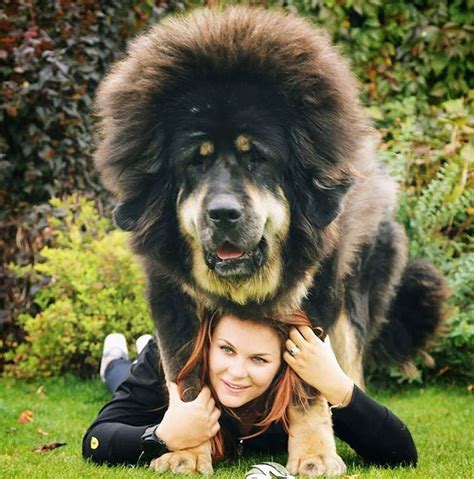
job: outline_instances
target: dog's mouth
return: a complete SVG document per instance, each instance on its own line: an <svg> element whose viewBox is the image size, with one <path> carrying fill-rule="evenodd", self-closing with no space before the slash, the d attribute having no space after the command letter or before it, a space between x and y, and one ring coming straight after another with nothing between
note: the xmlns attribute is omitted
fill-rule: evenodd
<svg viewBox="0 0 474 479"><path fill-rule="evenodd" d="M233 246L229 242L225 242L216 252L215 254L219 260L226 261L228 260L241 258L245 253L245 251Z"/></svg>
<svg viewBox="0 0 474 479"><path fill-rule="evenodd" d="M227 241L214 250L207 250L205 253L205 259L207 266L221 276L225 277L232 276L244 277L252 274L265 263L267 252L267 243L263 237L256 247L249 250L245 250Z"/></svg>

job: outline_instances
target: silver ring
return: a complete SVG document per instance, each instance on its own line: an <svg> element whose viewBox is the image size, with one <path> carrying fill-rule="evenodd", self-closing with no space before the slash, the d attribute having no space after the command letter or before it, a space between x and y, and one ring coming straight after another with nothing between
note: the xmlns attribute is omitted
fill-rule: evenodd
<svg viewBox="0 0 474 479"><path fill-rule="evenodd" d="M291 356L295 356L299 351L299 349L295 346L293 347L289 350L289 352Z"/></svg>

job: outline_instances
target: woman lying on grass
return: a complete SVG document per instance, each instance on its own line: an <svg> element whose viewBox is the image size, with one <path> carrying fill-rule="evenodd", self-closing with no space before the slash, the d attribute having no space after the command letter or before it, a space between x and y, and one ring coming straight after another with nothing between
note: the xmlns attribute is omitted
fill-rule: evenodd
<svg viewBox="0 0 474 479"><path fill-rule="evenodd" d="M83 439L83 456L95 462L114 464L153 460L153 466L159 470L172 469L179 472L179 465L168 464L169 452L198 446L211 438L214 460L246 452L263 452L273 454L287 451L287 407L293 393L303 405L309 400L305 383L316 389L333 405L332 416L335 434L347 443L368 463L391 466L417 464L417 452L409 430L393 413L366 395L341 369L329 344L318 338L310 327L309 320L302 314L294 314L287 322L242 320L229 316L202 321L194 351L177 379L177 384L169 383L169 401L164 375L159 365L159 354L155 340L149 341L109 403L104 406ZM201 392L194 401L185 403L180 398L180 387L189 373L201 366L203 372ZM115 362L126 375L131 365L126 359L110 363L105 372L106 379Z"/></svg>

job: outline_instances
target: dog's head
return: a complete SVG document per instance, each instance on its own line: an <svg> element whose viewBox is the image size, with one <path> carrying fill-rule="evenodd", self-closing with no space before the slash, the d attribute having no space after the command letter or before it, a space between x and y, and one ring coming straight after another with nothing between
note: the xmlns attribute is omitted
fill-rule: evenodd
<svg viewBox="0 0 474 479"><path fill-rule="evenodd" d="M135 248L139 253L155 258L171 274L192 275L194 285L207 292L243 304L252 301L260 302L275 295L285 282L283 273L301 277L318 262L324 249L324 232L339 213L344 196L351 183L350 162L367 131L356 97L356 90L345 63L330 46L325 36L299 19L259 10L233 8L221 13L204 11L162 24L135 42L127 58L117 65L100 89L98 102L102 133L96 161L106 183L122 200L115 212L116 223L122 228L133 232Z"/></svg>
<svg viewBox="0 0 474 479"><path fill-rule="evenodd" d="M177 209L180 230L192 249L194 275L197 283L209 291L219 294L233 294L236 300L241 289L242 300L252 293L255 297L264 296L275 290L281 274L282 249L288 234L290 215L288 201L282 187L289 151L282 115L278 103L262 90L261 86L237 80L227 84L207 83L189 93L173 106L172 111L185 120L173 126L171 153L178 163L176 174L178 186Z"/></svg>

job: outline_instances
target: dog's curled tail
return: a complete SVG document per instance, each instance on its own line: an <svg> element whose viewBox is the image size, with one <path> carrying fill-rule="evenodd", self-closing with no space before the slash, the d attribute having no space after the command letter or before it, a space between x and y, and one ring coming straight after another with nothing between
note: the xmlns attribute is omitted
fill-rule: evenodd
<svg viewBox="0 0 474 479"><path fill-rule="evenodd" d="M446 316L445 302L449 295L447 282L443 275L429 263L423 260L416 259L409 262L404 271L396 294L389 309L388 320L383 325L377 337L374 342L372 350L376 359L384 359L394 362L400 366L408 366L417 353L424 351L437 334L441 331ZM430 356L424 355L429 360Z"/></svg>

